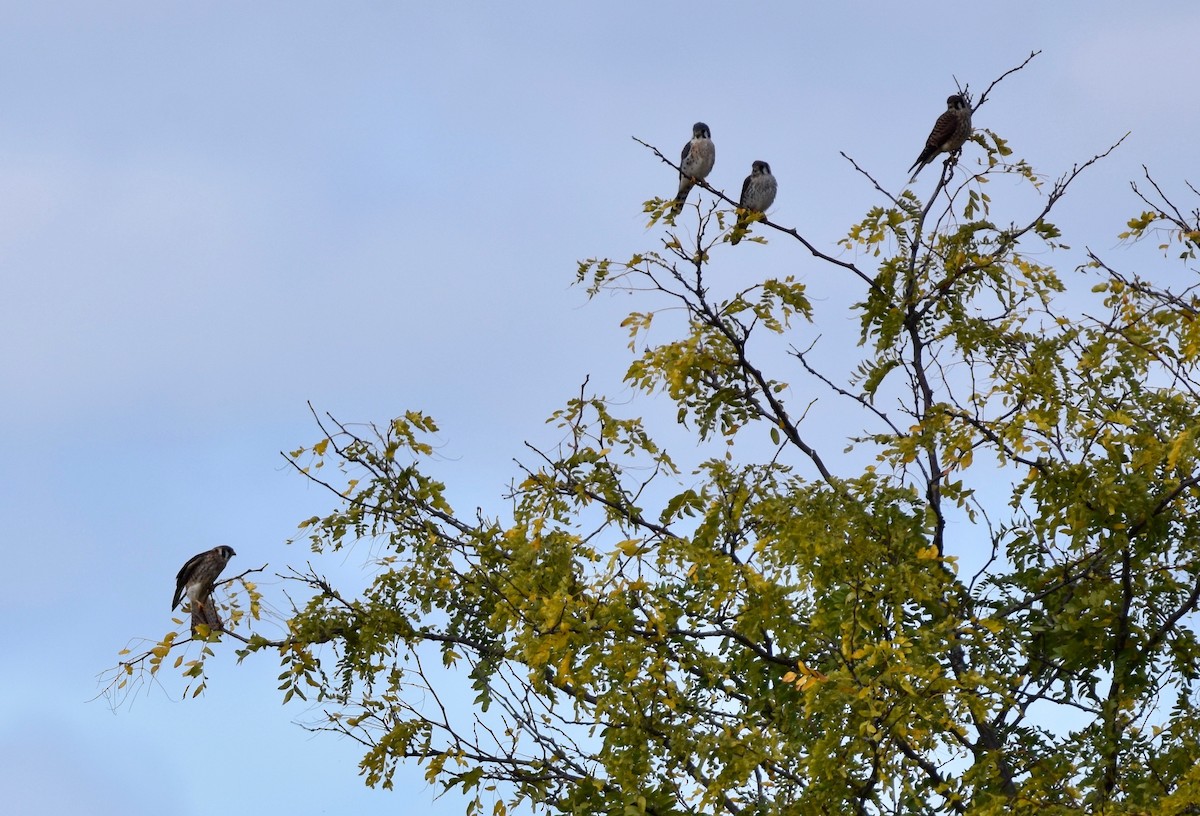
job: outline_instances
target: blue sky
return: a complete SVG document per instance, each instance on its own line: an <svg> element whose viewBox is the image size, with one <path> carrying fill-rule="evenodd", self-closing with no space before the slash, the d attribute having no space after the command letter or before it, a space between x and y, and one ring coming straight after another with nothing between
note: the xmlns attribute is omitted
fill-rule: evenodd
<svg viewBox="0 0 1200 816"><path fill-rule="evenodd" d="M0 785L5 813L173 814L462 812L460 799L434 796L415 767L388 793L362 787L353 743L300 730L304 707L280 705L273 657L235 668L223 643L205 697L180 703L181 684L171 672L115 714L96 696L96 679L131 638L163 636L175 571L193 553L227 542L239 552L229 570L304 563L308 549L285 545L300 519L329 509L327 497L291 473L278 453L318 439L305 401L348 421L384 421L412 407L432 413L442 425L442 465L458 507L494 507L525 441L554 444L544 419L590 377L598 391L623 398L625 297L587 299L572 283L577 259L654 248L662 229L646 230L641 201L674 191L674 174L629 138L636 135L675 156L697 118L711 125L719 156L710 182L735 195L753 159L769 160L781 187L771 218L797 228L827 252L877 197L838 154L843 150L896 190L957 78L977 91L1038 48L1045 53L998 88L975 122L999 133L1040 171L1053 178L1132 131L1128 142L1065 199L1056 218L1076 252L1052 259L1064 272L1079 263L1083 246L1120 253L1115 236L1139 205L1127 188L1145 163L1187 205L1181 179L1200 182L1194 143L1200 118L1189 92L1200 65L1194 43L1200 12L1195 2L1054 4L734 3L473 4L155 2L6 4L0 35L0 419L7 430L0 470L6 568L0 572L0 608L8 624L0 657ZM716 260L730 277L798 274L820 304L857 295L787 242L726 248ZM364 551L321 564L349 584L366 580ZM834 337L849 325L826 319Z"/></svg>

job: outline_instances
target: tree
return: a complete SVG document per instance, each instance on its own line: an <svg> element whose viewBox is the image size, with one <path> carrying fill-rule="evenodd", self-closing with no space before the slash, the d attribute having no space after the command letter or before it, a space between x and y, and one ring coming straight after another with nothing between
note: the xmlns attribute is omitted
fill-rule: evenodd
<svg viewBox="0 0 1200 816"><path fill-rule="evenodd" d="M500 513L459 513L427 466L435 420L413 410L383 425L353 426L315 413L322 438L287 455L297 469L335 494L335 508L300 523L316 554L371 542L380 568L360 590L336 587L312 566L287 576L309 591L278 640L239 630L257 618L258 590L244 579L225 630L201 634L204 652L180 666L203 687L205 656L223 633L244 643L240 657L278 651L285 697L315 697L325 715L312 726L361 741L366 783L388 787L399 761L423 762L430 780L468 793L467 813L523 807L559 813L1176 814L1200 812L1200 656L1195 613L1200 596L1200 479L1196 475L1200 427L1200 297L1115 268L1094 253L1077 274L1091 292L1069 291L1056 269L1032 258L1063 246L1050 212L1100 154L1045 187L997 134L983 130L969 142L985 156L974 171L948 157L929 201L873 183L882 200L841 241L851 261L826 255L796 230L761 219L750 223L753 242L771 234L857 287L861 361L853 372L829 371L796 339L817 308L796 278L771 278L719 295L713 249L727 239L731 199L701 181L715 201L689 207L682 227L668 218L662 247L619 262L601 258L580 263L578 279L590 292L635 291L640 307L625 320L633 353L626 381L647 394L665 394L703 453L695 466L679 464L642 424L585 387L552 418L565 436L556 449L533 448ZM1193 262L1200 239L1200 214L1178 210L1146 172L1152 189L1123 239L1163 236L1163 249ZM999 173L1017 177L1042 197L1033 213L996 219L987 186ZM807 412L815 399L833 403L864 430L839 440L810 429ZM121 665L114 689L187 642L171 636ZM647 202L653 223L665 217L669 201ZM468 684L474 705L458 703Z"/></svg>

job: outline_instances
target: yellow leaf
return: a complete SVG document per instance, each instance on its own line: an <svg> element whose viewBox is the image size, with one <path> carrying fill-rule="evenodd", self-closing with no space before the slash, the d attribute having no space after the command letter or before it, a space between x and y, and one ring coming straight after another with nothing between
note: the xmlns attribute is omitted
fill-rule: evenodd
<svg viewBox="0 0 1200 816"><path fill-rule="evenodd" d="M1002 624L998 621L989 618L987 619L982 619L978 621L979 624L993 634L998 634L1003 628Z"/></svg>
<svg viewBox="0 0 1200 816"><path fill-rule="evenodd" d="M621 542L617 545L623 554L627 556L632 557L639 554L641 542L641 539L628 539Z"/></svg>
<svg viewBox="0 0 1200 816"><path fill-rule="evenodd" d="M557 668L557 673L561 679L570 679L571 675L570 669L571 663L572 653L568 651L561 659Z"/></svg>
<svg viewBox="0 0 1200 816"><path fill-rule="evenodd" d="M330 440L326 438L317 443L313 447L313 451L318 455L324 455Z"/></svg>
<svg viewBox="0 0 1200 816"><path fill-rule="evenodd" d="M793 684L798 691L807 691L828 680L827 676L821 672L810 668L802 661L797 661L798 672L789 672L784 675L784 680Z"/></svg>

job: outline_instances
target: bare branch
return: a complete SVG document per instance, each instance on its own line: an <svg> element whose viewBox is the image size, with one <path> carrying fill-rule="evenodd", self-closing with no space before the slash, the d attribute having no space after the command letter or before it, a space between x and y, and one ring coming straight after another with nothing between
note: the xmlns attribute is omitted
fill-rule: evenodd
<svg viewBox="0 0 1200 816"><path fill-rule="evenodd" d="M1023 69L1036 57L1042 53L1040 49L1032 52L1023 62L1003 73L990 84L981 95L979 99L972 107L975 112L985 104L992 89L1007 77Z"/></svg>

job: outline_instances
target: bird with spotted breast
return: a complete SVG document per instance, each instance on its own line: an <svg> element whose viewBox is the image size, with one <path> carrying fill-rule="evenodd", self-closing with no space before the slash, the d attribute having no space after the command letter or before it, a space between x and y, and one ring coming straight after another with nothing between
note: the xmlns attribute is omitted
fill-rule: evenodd
<svg viewBox="0 0 1200 816"><path fill-rule="evenodd" d="M777 182L767 162L755 160L752 164L751 174L744 180L739 201L738 216L734 229L730 237L730 244L737 245L745 234L751 221L756 215L764 213L774 202L777 192Z"/></svg>
<svg viewBox="0 0 1200 816"><path fill-rule="evenodd" d="M206 624L212 629L221 627L222 623L213 603L211 597L217 579L229 561L237 553L228 545L221 545L209 550L198 554L189 559L178 572L171 610L176 609L185 594L189 602L191 617L191 630L193 635L198 634L198 624Z"/></svg>
<svg viewBox="0 0 1200 816"><path fill-rule="evenodd" d="M972 132L972 109L966 97L960 94L954 94L947 98L947 110L940 115L926 141L925 147L909 170L915 169L909 183L914 183L921 170L941 153L953 153L959 151Z"/></svg>
<svg viewBox="0 0 1200 816"><path fill-rule="evenodd" d="M704 180L711 171L715 162L715 147L712 141L709 127L704 122L698 122L693 125L693 138L683 146L680 164L681 169L678 190L670 212L672 218L682 210L687 197L697 180Z"/></svg>

